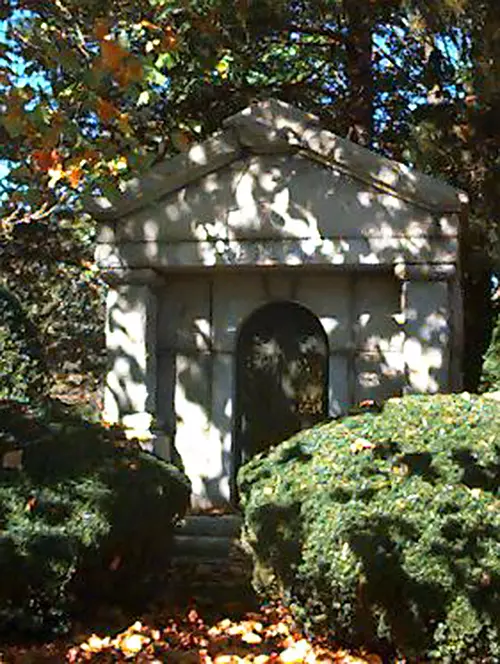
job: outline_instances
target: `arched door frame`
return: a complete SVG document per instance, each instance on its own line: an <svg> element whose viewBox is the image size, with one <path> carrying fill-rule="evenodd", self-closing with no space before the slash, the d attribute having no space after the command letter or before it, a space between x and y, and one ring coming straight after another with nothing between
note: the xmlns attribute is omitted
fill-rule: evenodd
<svg viewBox="0 0 500 664"><path fill-rule="evenodd" d="M297 310L306 315L315 327L314 334L319 336L325 349L324 370L324 381L322 409L325 417L328 411L329 377L329 343L327 334L318 316L299 301L288 299L276 299L265 303L254 309L239 325L234 346L234 372L233 399L234 409L232 421L231 452L231 495L233 502L237 502L236 476L242 461L242 450L239 439L240 433L240 418L242 417L241 388L242 373L241 368L241 349L242 339L249 326L257 317L262 316L264 312L278 305L284 305Z"/></svg>

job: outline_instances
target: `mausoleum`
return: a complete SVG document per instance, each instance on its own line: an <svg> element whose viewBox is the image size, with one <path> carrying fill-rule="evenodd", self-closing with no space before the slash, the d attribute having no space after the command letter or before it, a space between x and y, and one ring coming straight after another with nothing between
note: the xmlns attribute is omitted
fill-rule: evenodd
<svg viewBox="0 0 500 664"><path fill-rule="evenodd" d="M193 482L194 505L202 507L222 505L234 499L234 476L242 461L306 426L340 414L365 399L381 400L409 392L451 391L461 389L462 332L463 316L459 241L467 220L466 195L445 184L378 155L323 129L317 118L274 99L256 103L224 121L222 130L184 153L156 164L149 173L130 182L117 199L96 198L91 211L101 224L95 260L109 283L106 331L110 362L105 395L105 416L109 421L122 423L161 456L178 458Z"/></svg>

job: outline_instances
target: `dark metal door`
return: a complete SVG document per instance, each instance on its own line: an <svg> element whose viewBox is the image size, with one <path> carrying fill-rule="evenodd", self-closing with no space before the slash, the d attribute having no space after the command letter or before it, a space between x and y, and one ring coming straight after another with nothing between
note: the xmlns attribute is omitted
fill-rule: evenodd
<svg viewBox="0 0 500 664"><path fill-rule="evenodd" d="M325 419L327 411L328 345L325 333L318 319L307 309L293 302L275 302L262 306L245 321L241 328L237 348L235 453L236 469L252 456L284 440L300 430L311 426Z"/></svg>

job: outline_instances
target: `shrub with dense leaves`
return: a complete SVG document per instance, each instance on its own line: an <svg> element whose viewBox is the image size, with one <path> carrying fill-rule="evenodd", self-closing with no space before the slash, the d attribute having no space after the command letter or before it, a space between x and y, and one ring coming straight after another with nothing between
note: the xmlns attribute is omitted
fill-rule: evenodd
<svg viewBox="0 0 500 664"><path fill-rule="evenodd" d="M105 287L92 262L94 247L94 223L68 210L62 210L43 219L16 225L8 232L0 227L0 347L3 351L0 358L0 398L25 398L24 383L32 385L34 378L45 393L50 386L51 393L90 403L99 398L99 388L105 368L104 315Z"/></svg>
<svg viewBox="0 0 500 664"><path fill-rule="evenodd" d="M238 475L247 533L260 567L268 574L265 587L282 596L297 618L313 633L329 632L349 644L391 648L408 657L444 662L496 660L500 655L500 404L494 400L465 394L453 396L415 396L387 401L382 414L364 414L307 430L244 466Z"/></svg>
<svg viewBox="0 0 500 664"><path fill-rule="evenodd" d="M64 629L77 606L104 601L120 604L144 601L160 588L167 575L173 526L186 510L190 493L189 480L171 465L126 442L121 433L85 421L57 402L47 403L36 408L5 401L0 404L0 562L3 572L0 587L0 629L45 632Z"/></svg>
<svg viewBox="0 0 500 664"><path fill-rule="evenodd" d="M23 399L37 399L46 391L48 384L48 375L44 354L40 345L38 331L23 309L18 299L9 291L0 285L0 398Z"/></svg>
<svg viewBox="0 0 500 664"><path fill-rule="evenodd" d="M484 358L482 378L482 388L489 390L500 390L500 301L497 306L498 314L496 324L494 328L490 344Z"/></svg>

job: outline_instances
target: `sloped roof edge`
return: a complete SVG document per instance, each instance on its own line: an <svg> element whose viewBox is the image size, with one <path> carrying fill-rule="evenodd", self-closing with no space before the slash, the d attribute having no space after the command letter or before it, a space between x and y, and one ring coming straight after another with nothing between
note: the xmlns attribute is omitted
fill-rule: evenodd
<svg viewBox="0 0 500 664"><path fill-rule="evenodd" d="M194 145L185 153L165 160L153 166L149 172L126 183L123 193L114 200L104 197L95 197L88 202L87 209L96 219L105 220L117 219L201 178L231 163L249 152L259 153L302 152L311 159L326 165L334 166L371 185L426 208L437 211L459 211L469 201L465 193L437 179L412 169L405 165L381 156L353 142L338 136L322 128L320 121L317 117L276 99L267 99L253 104L222 122L224 129L202 143Z"/></svg>

